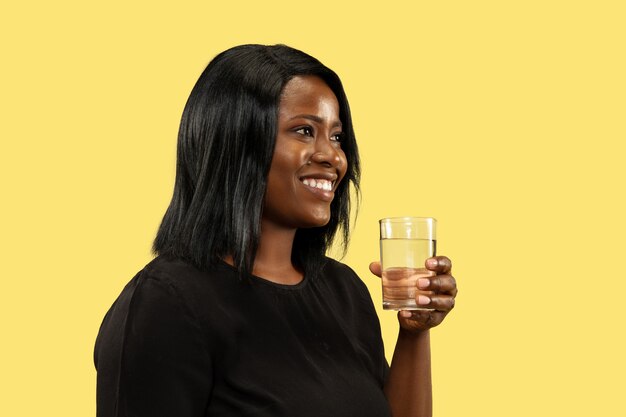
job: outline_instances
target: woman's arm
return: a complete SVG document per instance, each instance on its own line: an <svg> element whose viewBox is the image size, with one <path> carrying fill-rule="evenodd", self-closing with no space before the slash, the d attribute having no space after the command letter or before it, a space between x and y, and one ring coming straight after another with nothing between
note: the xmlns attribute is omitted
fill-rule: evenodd
<svg viewBox="0 0 626 417"><path fill-rule="evenodd" d="M432 417L432 393L430 343L430 334L429 329L440 324L448 313L454 307L457 291L455 279L451 275L451 262L447 257L439 256L426 260L426 268L436 273L434 277L418 279L418 287L422 290L433 291L430 297L419 296L416 300L419 304L435 310L399 311L398 316L400 327L398 338L392 359L391 368L384 388L384 392L389 402L393 417ZM370 265L371 272L380 277L381 273L380 263L375 262Z"/></svg>
<svg viewBox="0 0 626 417"><path fill-rule="evenodd" d="M384 388L384 392L390 405L393 417L414 416L432 416L432 394L430 348L429 330L414 333L400 329L392 360L390 372Z"/></svg>

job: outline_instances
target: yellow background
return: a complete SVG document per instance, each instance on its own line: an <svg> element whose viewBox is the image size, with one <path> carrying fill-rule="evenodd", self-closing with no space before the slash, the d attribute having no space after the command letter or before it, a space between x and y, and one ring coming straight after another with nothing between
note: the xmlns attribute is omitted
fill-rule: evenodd
<svg viewBox="0 0 626 417"><path fill-rule="evenodd" d="M433 334L435 416L624 416L624 308L625 162L626 116L625 8L622 1L388 1L369 4L319 0L314 2L177 2L132 2L36 1L2 5L0 13L1 65L0 88L1 274L0 416L86 416L95 414L95 373L92 361L93 344L101 319L125 283L151 258L149 248L172 192L177 128L183 105L200 72L216 53L240 43L285 43L313 54L341 75L350 99L363 159L363 200L347 261L369 285L376 304L380 304L379 281L367 272L368 261L378 258L377 219L394 215L427 215L439 219L439 252L453 258L460 289L457 308ZM396 329L395 314L380 311L389 356L392 351Z"/></svg>

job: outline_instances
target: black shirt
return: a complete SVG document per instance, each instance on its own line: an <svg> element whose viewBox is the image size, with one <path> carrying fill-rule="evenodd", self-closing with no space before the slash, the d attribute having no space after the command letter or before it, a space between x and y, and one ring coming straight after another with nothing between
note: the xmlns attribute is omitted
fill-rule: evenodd
<svg viewBox="0 0 626 417"><path fill-rule="evenodd" d="M380 417L391 415L382 388L388 369L384 354L379 323L367 288L350 268L329 258L317 278L305 277L301 283L292 286L276 284L261 278L241 279L235 269L224 263L209 271L200 271L184 261L161 256L156 258L134 277L124 289L105 317L96 341L95 362L98 373L97 400L98 417L128 416L147 417L166 416L187 417L198 416L339 416Z"/></svg>

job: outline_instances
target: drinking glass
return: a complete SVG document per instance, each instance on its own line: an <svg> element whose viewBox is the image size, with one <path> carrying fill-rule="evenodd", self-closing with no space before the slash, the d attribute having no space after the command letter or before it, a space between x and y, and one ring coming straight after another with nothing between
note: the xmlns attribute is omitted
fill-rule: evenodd
<svg viewBox="0 0 626 417"><path fill-rule="evenodd" d="M417 305L416 298L421 294L428 296L433 292L417 289L417 279L425 277L432 277L436 273L425 268L425 260L436 255L436 219L428 217L395 217L380 219L380 241L382 276L383 309L390 310L434 310L430 308Z"/></svg>

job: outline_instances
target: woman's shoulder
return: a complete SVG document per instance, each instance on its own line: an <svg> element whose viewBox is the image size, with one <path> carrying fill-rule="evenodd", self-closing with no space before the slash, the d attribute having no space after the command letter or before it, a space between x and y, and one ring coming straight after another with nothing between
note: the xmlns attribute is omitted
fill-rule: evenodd
<svg viewBox="0 0 626 417"><path fill-rule="evenodd" d="M351 266L337 260L326 256L323 269L325 273L329 273L334 275L338 275L350 279L354 279L362 283L361 279Z"/></svg>
<svg viewBox="0 0 626 417"><path fill-rule="evenodd" d="M191 345L195 343L203 343L206 323L192 297L193 289L186 281L193 281L193 269L179 262L157 257L151 261L134 276L124 288L107 312L100 327L96 340L94 359L97 370L115 374L120 366L132 367L146 358L147 354L172 354L168 349L173 346Z"/></svg>
<svg viewBox="0 0 626 417"><path fill-rule="evenodd" d="M323 269L323 276L339 284L357 287L362 292L369 293L366 285L360 277L351 267L346 264L329 257L326 257Z"/></svg>
<svg viewBox="0 0 626 417"><path fill-rule="evenodd" d="M216 281L220 281L226 278L230 280L234 274L227 268L219 264L206 269L200 269L191 262L182 258L165 255L159 255L147 264L138 274L145 280L153 280L158 282L162 285L170 287L173 289L183 291L197 291L203 289L209 290L214 285Z"/></svg>
<svg viewBox="0 0 626 417"><path fill-rule="evenodd" d="M170 322L174 316L195 323L206 321L205 306L211 304L211 300L220 298L213 282L220 280L220 275L228 273L219 269L203 271L182 259L166 256L157 256L141 269L125 286L114 302L105 316L103 326L107 328L107 323L112 323L112 327L125 326L129 321L134 322L143 320L151 322L158 318L165 321L164 314ZM224 277L221 281L228 281Z"/></svg>
<svg viewBox="0 0 626 417"><path fill-rule="evenodd" d="M148 279L153 279L173 284L181 281L185 282L189 278L197 278L201 275L203 275L203 271L195 267L192 263L181 258L165 255L159 255L151 260L140 272Z"/></svg>
<svg viewBox="0 0 626 417"><path fill-rule="evenodd" d="M180 302L186 293L193 292L193 287L197 287L201 281L198 270L189 263L183 260L165 256L157 256L136 273L133 277L125 286L112 307L124 304L128 310L133 306L145 308L144 304L151 300L162 302L166 301L176 303ZM149 303L157 305L159 303Z"/></svg>
<svg viewBox="0 0 626 417"><path fill-rule="evenodd" d="M352 268L346 264L339 261L335 259L329 257L325 257L324 262L323 269L324 273L349 277L359 277Z"/></svg>
<svg viewBox="0 0 626 417"><path fill-rule="evenodd" d="M202 270L196 267L192 263L180 258L160 255L153 259L138 272L125 287L112 307L126 305L126 309L149 308L156 308L160 305L166 304L177 305L179 309L189 315L197 316L211 300L219 298L220 286L226 286L237 280L229 270L218 265L214 269Z"/></svg>
<svg viewBox="0 0 626 417"><path fill-rule="evenodd" d="M351 267L339 261L327 257L322 276L331 295L328 297L339 301L339 306L336 311L342 311L342 317L350 321L352 328L357 329L355 332L363 331L370 336L374 330L374 336L380 332L378 319L369 289L365 283Z"/></svg>

